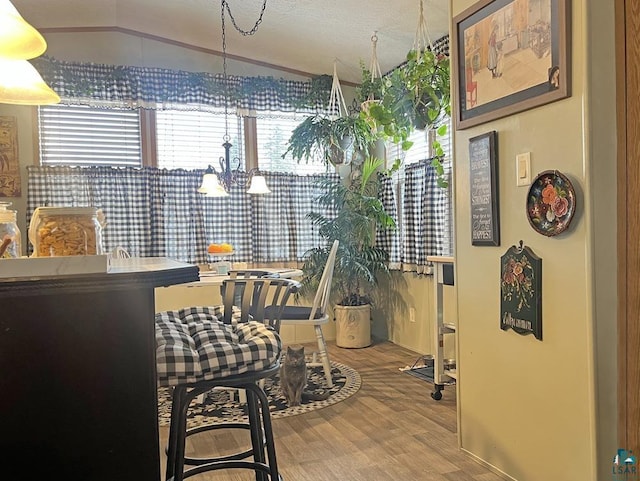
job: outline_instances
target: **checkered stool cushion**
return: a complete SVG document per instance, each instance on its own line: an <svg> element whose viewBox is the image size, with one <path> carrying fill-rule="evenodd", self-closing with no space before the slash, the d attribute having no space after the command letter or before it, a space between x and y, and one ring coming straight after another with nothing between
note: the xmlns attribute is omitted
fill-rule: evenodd
<svg viewBox="0 0 640 481"><path fill-rule="evenodd" d="M251 321L243 323L233 322L236 315L235 310L230 324L223 324L223 307L194 307L157 313L155 317L156 341L156 356L159 386L166 386L212 380L232 375L262 370L274 364L281 354L282 345L280 337L276 331L261 322Z"/></svg>

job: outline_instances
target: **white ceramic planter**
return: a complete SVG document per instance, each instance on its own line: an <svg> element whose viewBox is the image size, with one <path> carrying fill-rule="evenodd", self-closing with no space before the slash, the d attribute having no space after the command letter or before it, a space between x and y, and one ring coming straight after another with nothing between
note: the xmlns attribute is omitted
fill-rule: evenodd
<svg viewBox="0 0 640 481"><path fill-rule="evenodd" d="M335 306L334 310L336 321L336 346L346 348L362 348L371 345L371 332L370 305L362 306Z"/></svg>

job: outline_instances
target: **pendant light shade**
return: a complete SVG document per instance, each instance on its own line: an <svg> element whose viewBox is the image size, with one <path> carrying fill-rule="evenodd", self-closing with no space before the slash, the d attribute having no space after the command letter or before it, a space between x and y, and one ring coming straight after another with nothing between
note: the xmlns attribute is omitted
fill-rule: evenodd
<svg viewBox="0 0 640 481"><path fill-rule="evenodd" d="M264 176L255 174L251 178L251 182L247 193L252 194L267 194L272 192L268 187Z"/></svg>
<svg viewBox="0 0 640 481"><path fill-rule="evenodd" d="M214 171L211 166L209 166L202 178L202 182L201 186L197 190L198 192L204 194L208 197L224 197L229 195L228 193L221 184L217 174Z"/></svg>
<svg viewBox="0 0 640 481"><path fill-rule="evenodd" d="M9 0L0 0L0 57L12 59L30 59L42 55L45 51L47 46L44 38L37 30L24 20L17 10Z"/></svg>
<svg viewBox="0 0 640 481"><path fill-rule="evenodd" d="M47 85L34 67L26 60L17 60L0 58L0 103L24 105L37 105L54 104L60 102L60 97Z"/></svg>

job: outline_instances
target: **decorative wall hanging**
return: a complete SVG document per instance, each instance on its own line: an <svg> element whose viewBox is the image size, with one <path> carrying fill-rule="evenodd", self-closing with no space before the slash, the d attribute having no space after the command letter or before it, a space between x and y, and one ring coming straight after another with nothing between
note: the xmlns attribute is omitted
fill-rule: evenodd
<svg viewBox="0 0 640 481"><path fill-rule="evenodd" d="M0 197L21 197L21 182L18 152L17 129L17 121L16 117L10 116L0 116Z"/></svg>
<svg viewBox="0 0 640 481"><path fill-rule="evenodd" d="M541 173L534 179L527 196L527 217L531 226L537 232L546 236L555 236L566 230L569 226L576 210L576 197L573 185L566 176L555 170L549 170Z"/></svg>
<svg viewBox="0 0 640 481"><path fill-rule="evenodd" d="M570 60L570 0L482 0L454 18L453 50L456 85L456 124L458 129L463 129L568 97L571 89Z"/></svg>
<svg viewBox="0 0 640 481"><path fill-rule="evenodd" d="M510 247L501 258L501 297L500 326L502 330L512 329L520 335L533 334L537 339L542 340L542 260L528 247L524 246L521 239L519 245Z"/></svg>
<svg viewBox="0 0 640 481"><path fill-rule="evenodd" d="M497 164L497 131L492 131L469 139L470 203L472 245L481 246L500 246L498 177Z"/></svg>

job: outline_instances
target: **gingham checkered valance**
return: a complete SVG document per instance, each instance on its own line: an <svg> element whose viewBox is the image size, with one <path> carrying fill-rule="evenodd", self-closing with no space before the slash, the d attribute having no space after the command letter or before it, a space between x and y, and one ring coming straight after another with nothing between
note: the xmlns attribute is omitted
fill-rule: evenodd
<svg viewBox="0 0 640 481"><path fill-rule="evenodd" d="M448 254L448 242L450 226L448 190L440 188L437 184L437 174L431 164L431 158L404 166L405 172L404 188L402 190L402 201L401 228L394 231L378 232L376 242L390 253L390 267L394 269L401 268L406 271L428 272L427 256ZM397 211L396 190L393 185L396 180L384 175L381 179L380 195L386 210L397 219Z"/></svg>
<svg viewBox="0 0 640 481"><path fill-rule="evenodd" d="M449 55L450 42L449 41L449 35L446 35L433 42L432 46L433 52L437 55L443 55L448 57Z"/></svg>
<svg viewBox="0 0 640 481"><path fill-rule="evenodd" d="M187 110L204 110L223 107L228 93L229 106L232 110L300 112L327 112L331 87L331 77L321 76L308 81L299 81L261 77L227 76L227 87L223 75L203 72L191 72L149 67L103 65L99 64L66 62L43 56L32 61L50 87L60 95L64 104L75 104L107 107Z"/></svg>
<svg viewBox="0 0 640 481"><path fill-rule="evenodd" d="M293 174L263 172L273 193L263 196L252 196L246 193L244 186L233 185L229 197L219 198L206 197L197 192L204 170L187 171L180 169L88 167L82 168L63 166L28 166L27 223L35 208L41 206L94 206L103 210L107 223L103 233L104 248L109 251L119 245L136 257L166 257L184 262L203 264L208 262L207 247L209 243L230 243L235 247L234 261L256 263L302 261L307 250L320 244L321 239L305 215L312 210L330 216L314 200L320 192L315 182L320 175L301 176ZM337 174L326 174L338 180ZM246 174L242 173L241 180L246 180Z"/></svg>

